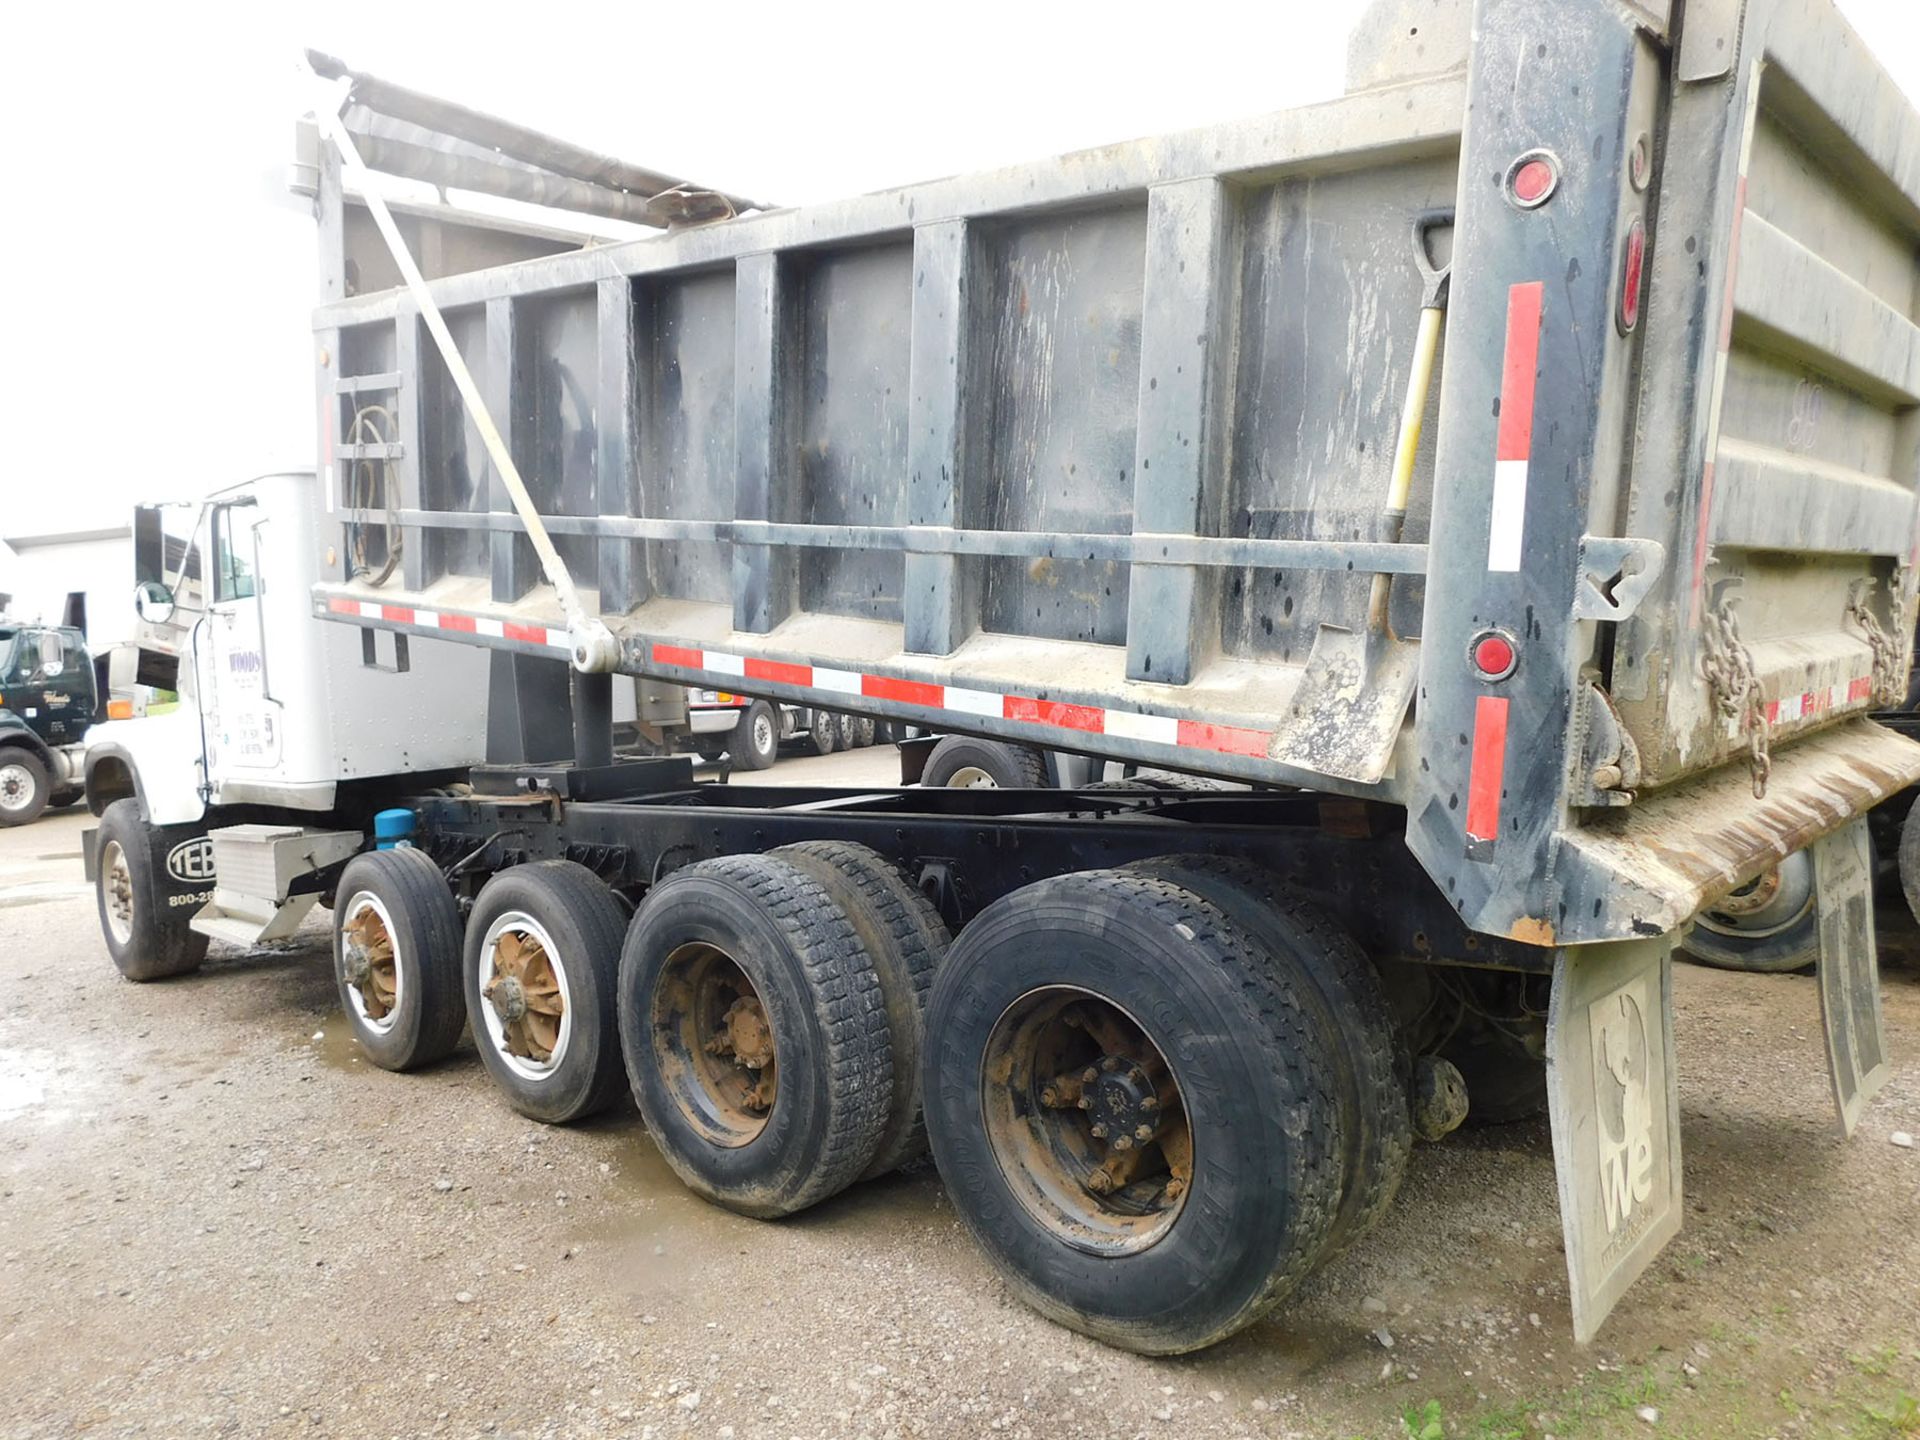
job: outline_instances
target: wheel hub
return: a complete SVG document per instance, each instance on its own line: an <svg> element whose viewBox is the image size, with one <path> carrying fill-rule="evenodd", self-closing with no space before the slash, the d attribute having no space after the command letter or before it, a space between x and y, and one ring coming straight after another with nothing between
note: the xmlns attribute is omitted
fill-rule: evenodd
<svg viewBox="0 0 1920 1440"><path fill-rule="evenodd" d="M501 1023L500 1043L508 1056L540 1065L552 1061L558 1048L567 1006L553 958L533 932L506 928L492 945L492 971L481 986L481 993Z"/></svg>
<svg viewBox="0 0 1920 1440"><path fill-rule="evenodd" d="M527 1015L528 1007L525 989L516 977L497 977L490 985L486 997L497 1015L503 1023L509 1024Z"/></svg>
<svg viewBox="0 0 1920 1440"><path fill-rule="evenodd" d="M1161 1100L1143 1068L1114 1055L1107 1055L1082 1072L1083 1101L1093 1137L1122 1152L1153 1139L1159 1128Z"/></svg>
<svg viewBox="0 0 1920 1440"><path fill-rule="evenodd" d="M774 1052L772 1031L758 997L742 996L735 1000L724 1015L721 1034L715 1037L713 1054L730 1054L741 1064L751 1069L763 1069L772 1061Z"/></svg>
<svg viewBox="0 0 1920 1440"><path fill-rule="evenodd" d="M357 941L347 947L344 954L344 966L346 977L349 983L358 986L365 986L371 974L371 962L366 951Z"/></svg>
<svg viewBox="0 0 1920 1440"><path fill-rule="evenodd" d="M32 789L27 773L23 767L16 765L0 766L0 806L10 810L24 808L31 794Z"/></svg>

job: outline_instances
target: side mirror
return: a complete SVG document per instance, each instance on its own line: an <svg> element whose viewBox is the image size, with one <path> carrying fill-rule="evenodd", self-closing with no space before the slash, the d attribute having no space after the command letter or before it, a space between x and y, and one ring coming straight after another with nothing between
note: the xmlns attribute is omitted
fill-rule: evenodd
<svg viewBox="0 0 1920 1440"><path fill-rule="evenodd" d="M173 591L162 582L150 580L139 584L136 588L134 603L137 615L143 622L154 625L166 625L175 614L176 602Z"/></svg>

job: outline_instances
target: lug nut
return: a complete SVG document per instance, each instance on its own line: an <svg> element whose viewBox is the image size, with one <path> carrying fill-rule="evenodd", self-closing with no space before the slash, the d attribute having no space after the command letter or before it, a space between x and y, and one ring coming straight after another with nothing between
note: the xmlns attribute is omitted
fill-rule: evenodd
<svg viewBox="0 0 1920 1440"><path fill-rule="evenodd" d="M1077 1100L1077 1105L1079 1109L1084 1110L1090 1109L1091 1102L1089 1098L1084 1095Z"/></svg>
<svg viewBox="0 0 1920 1440"><path fill-rule="evenodd" d="M1134 1143L1132 1137L1123 1134L1115 1138L1112 1142L1112 1147L1118 1151L1126 1151L1131 1149Z"/></svg>
<svg viewBox="0 0 1920 1440"><path fill-rule="evenodd" d="M1042 1089L1040 1096L1043 1104L1050 1107L1058 1106L1060 1102L1059 1092L1056 1087L1049 1085Z"/></svg>
<svg viewBox="0 0 1920 1440"><path fill-rule="evenodd" d="M1146 1124L1141 1124L1135 1127L1134 1135L1136 1139L1144 1142L1150 1140L1153 1134L1153 1128Z"/></svg>
<svg viewBox="0 0 1920 1440"><path fill-rule="evenodd" d="M1143 1112L1155 1112L1159 1107L1158 1096L1148 1095L1141 1099L1139 1107Z"/></svg>
<svg viewBox="0 0 1920 1440"><path fill-rule="evenodd" d="M1109 1055L1103 1057L1099 1063L1099 1069L1110 1074L1118 1069L1120 1064L1118 1057Z"/></svg>
<svg viewBox="0 0 1920 1440"><path fill-rule="evenodd" d="M1082 1073L1082 1079L1083 1083L1092 1083L1098 1080L1099 1074L1097 1067L1089 1066Z"/></svg>
<svg viewBox="0 0 1920 1440"><path fill-rule="evenodd" d="M1108 1132L1108 1127L1102 1123L1094 1123L1091 1127L1091 1133L1094 1138L1099 1139L1106 1139Z"/></svg>

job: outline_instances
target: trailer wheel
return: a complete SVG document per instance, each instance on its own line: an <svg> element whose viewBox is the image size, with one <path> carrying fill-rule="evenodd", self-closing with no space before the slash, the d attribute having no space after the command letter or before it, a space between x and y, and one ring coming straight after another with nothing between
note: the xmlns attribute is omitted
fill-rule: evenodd
<svg viewBox="0 0 1920 1440"><path fill-rule="evenodd" d="M836 715L837 735L837 748L842 751L849 751L856 748L856 718L843 712Z"/></svg>
<svg viewBox="0 0 1920 1440"><path fill-rule="evenodd" d="M852 744L854 748L870 748L875 742L877 730L876 723L871 717L853 717L851 721L852 733Z"/></svg>
<svg viewBox="0 0 1920 1440"><path fill-rule="evenodd" d="M893 1074L888 1018L878 975L851 922L824 887L790 861L769 855L745 855L698 862L679 869L650 890L628 931L620 962L617 1011L627 1073L646 1126L662 1154L691 1190L729 1209L761 1219L787 1215L828 1198L856 1180L872 1163L892 1109Z"/></svg>
<svg viewBox="0 0 1920 1440"><path fill-rule="evenodd" d="M198 906L196 893L184 891L197 902L186 906L169 903L181 892L169 887L165 878L166 856L176 844L194 837L185 830L156 828L147 823L137 799L125 798L111 803L103 813L98 836L96 899L103 936L116 967L129 981L146 982L187 974L199 968L207 954L208 938L190 929L190 921Z"/></svg>
<svg viewBox="0 0 1920 1440"><path fill-rule="evenodd" d="M1813 965L1818 957L1818 927L1811 856L1803 850L1739 889L1697 917L1681 948L1693 959L1713 967L1757 973L1790 973Z"/></svg>
<svg viewBox="0 0 1920 1440"><path fill-rule="evenodd" d="M833 753L839 744L839 727L835 715L815 707L810 712L808 734L816 753L823 756Z"/></svg>
<svg viewBox="0 0 1920 1440"><path fill-rule="evenodd" d="M922 1156L927 1148L922 1110L921 1075L926 999L936 970L951 943L951 936L934 905L901 868L867 847L845 842L812 840L770 852L807 872L826 889L849 918L874 964L887 1013L894 1075L892 1106L875 1157L861 1178L874 1178Z"/></svg>
<svg viewBox="0 0 1920 1440"><path fill-rule="evenodd" d="M12 746L0 751L0 826L12 827L32 823L47 809L51 794L51 782L46 765L34 754L22 746Z"/></svg>
<svg viewBox="0 0 1920 1440"><path fill-rule="evenodd" d="M335 896L333 945L336 983L345 1016L361 1048L375 1065L394 1072L414 1069L444 1058L456 1046L467 1017L461 983L461 923L452 893L435 862L422 850L406 847L360 854L345 867Z"/></svg>
<svg viewBox="0 0 1920 1440"><path fill-rule="evenodd" d="M1910 807L1902 824L1898 853L1898 868L1901 888L1910 913L1916 921L1920 923L1920 818L1920 803Z"/></svg>
<svg viewBox="0 0 1920 1440"><path fill-rule="evenodd" d="M551 1125L571 1122L603 1110L618 1094L624 1079L617 1034L615 988L626 917L612 891L585 867L566 860L517 865L491 878L482 890L468 920L463 969L467 1012L481 1060L516 1111Z"/></svg>
<svg viewBox="0 0 1920 1440"><path fill-rule="evenodd" d="M958 1213L1018 1294L1054 1321L1128 1350L1158 1354L1195 1350L1234 1333L1280 1302L1314 1267L1341 1197L1339 1106L1328 1085L1332 1062L1302 997L1310 982L1290 956L1269 957L1257 939L1211 904L1168 882L1116 871L1088 871L1041 881L995 901L963 931L936 981L928 1015L927 1121L932 1148Z"/></svg>
<svg viewBox="0 0 1920 1440"><path fill-rule="evenodd" d="M1023 745L951 734L938 741L928 755L920 783L926 787L971 788L1048 788L1046 761L1038 750Z"/></svg>
<svg viewBox="0 0 1920 1440"><path fill-rule="evenodd" d="M777 758L780 739L780 725L769 702L756 700L741 713L727 748L731 753L735 764L743 771L760 771L771 767Z"/></svg>
<svg viewBox="0 0 1920 1440"><path fill-rule="evenodd" d="M1364 953L1329 917L1287 890L1279 879L1255 864L1219 856L1177 855L1141 862L1126 869L1174 882L1215 906L1279 957L1286 957L1285 974L1306 974L1310 983L1298 991L1328 1042L1345 1137L1342 1200L1327 1238L1327 1257L1338 1255L1373 1227L1390 1206L1404 1176L1413 1143L1408 1083L1412 1064L1398 1033L1378 974Z"/></svg>

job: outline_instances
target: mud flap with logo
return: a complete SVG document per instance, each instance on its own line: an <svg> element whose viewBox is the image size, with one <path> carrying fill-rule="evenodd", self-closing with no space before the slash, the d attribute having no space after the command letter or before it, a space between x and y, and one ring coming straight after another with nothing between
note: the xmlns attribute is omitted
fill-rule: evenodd
<svg viewBox="0 0 1920 1440"><path fill-rule="evenodd" d="M1553 1142L1576 1342L1589 1341L1625 1291L1681 1226L1682 1196L1671 1004L1671 937L1560 949L1556 957L1548 1024L1548 1083Z"/></svg>
<svg viewBox="0 0 1920 1440"><path fill-rule="evenodd" d="M1818 983L1833 1092L1842 1134L1850 1137L1866 1104L1887 1079L1890 1072L1882 1032L1872 894L1873 870L1867 823L1864 815L1809 847L1814 870L1819 942Z"/></svg>

